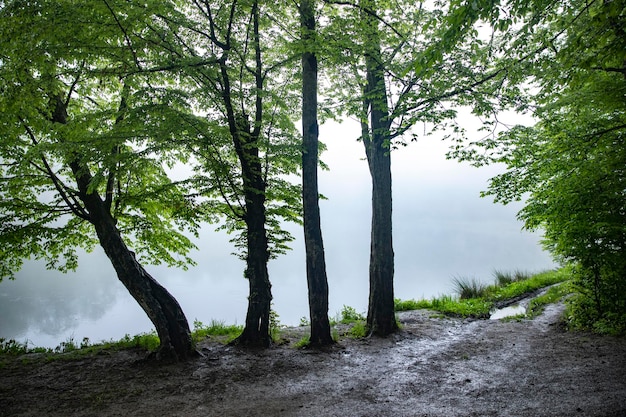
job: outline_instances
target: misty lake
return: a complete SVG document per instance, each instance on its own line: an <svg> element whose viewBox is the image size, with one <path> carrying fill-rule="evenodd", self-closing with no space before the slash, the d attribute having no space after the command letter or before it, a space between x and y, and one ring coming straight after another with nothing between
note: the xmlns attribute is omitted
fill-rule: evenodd
<svg viewBox="0 0 626 417"><path fill-rule="evenodd" d="M495 166L478 169L445 159L446 144L431 137L393 153L395 281L396 298L417 299L452 293L452 278L457 277L473 277L491 283L493 270L535 272L555 267L549 255L541 249L539 234L522 231L522 224L515 218L522 204L496 205L489 199L479 197L480 191L487 188L487 180L503 169ZM150 321L118 280L108 260L101 250L82 256L78 271L69 274L47 271L42 263L29 260L14 281L6 280L0 283L0 338L11 338L37 346L54 347L70 338L79 342L86 336L93 342L118 338L153 330ZM322 223L330 291L330 314L335 315L346 304L364 313L367 307L370 218L370 182L362 145L354 140L354 130L348 131L341 126L327 124L321 128L321 138L329 148L322 158L331 168L320 173L320 192L329 199L321 201ZM228 236L207 226L197 242L199 249L193 256L198 264L186 271L158 266L145 265L149 272L178 299L191 325L195 319L207 324L213 319L230 324L243 324L247 305L247 282L243 277L244 262L232 255L233 249ZM269 264L274 299L273 306L282 324L297 325L302 317L308 316L308 308L302 232L298 226L288 225L296 238L292 251Z"/></svg>

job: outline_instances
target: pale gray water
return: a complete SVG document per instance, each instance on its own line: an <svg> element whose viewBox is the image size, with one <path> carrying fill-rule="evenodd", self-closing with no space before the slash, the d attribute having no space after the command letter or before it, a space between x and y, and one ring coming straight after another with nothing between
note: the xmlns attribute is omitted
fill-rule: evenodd
<svg viewBox="0 0 626 417"><path fill-rule="evenodd" d="M500 206L478 196L486 187L486 180L498 172L498 167L474 168L444 159L445 145L432 139L425 143L415 144L393 153L394 179L394 241L396 268L395 289L397 298L427 298L452 292L451 279L456 276L474 277L491 283L493 269L508 271L518 269L533 272L554 267L549 255L540 249L538 235L521 231L522 224L514 218L521 205ZM116 278L112 268L101 251L84 256L78 272L66 275L46 270L39 264L30 261L18 275L17 280L0 282L0 337L27 340L36 345L53 347L73 336L78 343L84 336L96 341L150 331L151 323ZM354 141L349 134L334 126L332 136L327 127L321 130L329 149L323 158L332 170L320 174L320 191L330 199L321 203L323 229L330 291L331 316L347 304L362 312L367 308L370 208L369 175L361 144ZM230 254L233 250L226 235L213 232L207 228L199 241L200 251L194 256L199 265L187 271L148 266L148 270L176 296L191 323L197 319L207 324L213 319L231 323L244 322L247 300L247 284L242 274L244 263ZM289 226L298 238L289 254L270 263L275 308L284 324L298 324L300 317L308 315L303 244L299 227Z"/></svg>

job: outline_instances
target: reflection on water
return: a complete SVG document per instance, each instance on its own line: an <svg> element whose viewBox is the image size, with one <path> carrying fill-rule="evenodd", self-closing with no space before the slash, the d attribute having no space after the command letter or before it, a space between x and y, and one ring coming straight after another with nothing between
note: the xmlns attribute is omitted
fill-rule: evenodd
<svg viewBox="0 0 626 417"><path fill-rule="evenodd" d="M394 154L394 210L395 296L404 299L428 298L453 292L451 280L454 276L474 277L491 283L493 270L509 271L519 269L532 272L554 267L549 257L538 245L539 235L521 232L521 224L514 218L521 205L499 206L477 196L486 186L486 180L495 174L494 169L479 170L444 160L444 151L412 146ZM66 275L46 270L40 263L28 262L15 281L0 282L0 337L31 341L35 345L53 347L72 336L78 342L84 337L99 341L152 330L151 322L117 279L107 257L100 251L82 257L78 272ZM324 158L333 171L320 173L320 190L330 199L320 202L330 291L330 314L336 314L346 304L364 313L367 308L370 210L370 186L367 165L362 159L362 144L351 141L335 142L331 135L327 140L329 151ZM206 229L197 243L201 250L194 256L199 264L187 271L147 266L148 271L178 299L191 325L195 319L208 323L213 319L230 323L244 323L247 301L247 282L243 277L244 262L233 256L229 236ZM269 263L275 309L282 324L298 325L300 317L308 316L304 248L301 228L290 226L296 239L289 254Z"/></svg>
<svg viewBox="0 0 626 417"><path fill-rule="evenodd" d="M82 264L76 273L66 275L55 271L47 271L43 262L30 261L25 263L24 268L17 274L15 280L6 280L0 283L0 337L23 338L31 338L37 340L52 340L56 342L59 335L63 335L85 322L94 322L101 318L104 312L115 304L118 290L113 279L112 269L101 256L83 256L93 261L92 265Z"/></svg>

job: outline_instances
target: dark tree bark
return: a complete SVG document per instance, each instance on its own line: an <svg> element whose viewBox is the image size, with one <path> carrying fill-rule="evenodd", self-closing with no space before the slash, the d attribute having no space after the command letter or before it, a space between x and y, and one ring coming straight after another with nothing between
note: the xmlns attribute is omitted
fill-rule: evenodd
<svg viewBox="0 0 626 417"><path fill-rule="evenodd" d="M259 3L255 1L252 5L253 31L253 42L255 53L255 71L256 95L254 125L250 126L247 114L236 114L232 102L228 69L225 61L220 62L223 90L223 95L231 135L241 167L245 208L244 220L246 224L247 242L247 251L245 276L249 282L249 300L245 326L241 335L232 342L235 344L256 347L268 347L271 343L270 315L272 295L267 264L269 260L269 247L266 226L266 185L262 163L259 154L259 142L263 118L262 97L264 86L259 29Z"/></svg>
<svg viewBox="0 0 626 417"><path fill-rule="evenodd" d="M368 14L363 14L366 21L365 58L367 80L364 95L364 110L369 112L369 126L363 126L363 140L372 181L372 220L369 277L369 300L367 322L369 332L381 336L385 336L397 330L394 307L394 258L392 238L392 187L390 141L390 123L387 94L384 77L384 70L381 60L380 42L378 36L377 21Z"/></svg>
<svg viewBox="0 0 626 417"><path fill-rule="evenodd" d="M303 138L302 161L302 174L304 225L304 235L306 255L306 266L311 329L310 334L310 344L314 346L321 346L333 344L328 315L328 287L319 206L318 179L317 173L318 165L318 140L319 136L317 114L317 76L318 68L316 55L309 49L302 54L302 124ZM305 46L315 42L314 34L316 29L313 0L302 0L300 7L300 15L303 41Z"/></svg>
<svg viewBox="0 0 626 417"><path fill-rule="evenodd" d="M249 299L245 325L243 332L233 343L248 346L267 347L271 344L270 325L270 315L272 295L267 264L269 260L268 238L265 225L266 221L265 193L266 188L258 146L258 130L251 131L248 119L244 116L235 121L235 130L231 132L242 169L245 204L245 219L247 231L247 251L245 276L249 282Z"/></svg>
<svg viewBox="0 0 626 417"><path fill-rule="evenodd" d="M95 228L100 244L113 265L119 279L146 313L155 327L160 341L160 346L157 353L157 358L167 360L184 360L196 354L187 320L180 306L174 297L149 274L136 260L134 254L126 245L116 225L116 221L110 213L110 205L94 190L89 190L92 177L87 167L76 159L69 164L75 177L78 190L78 196L84 205L87 213L87 219ZM68 120L65 105L59 97L55 101L55 110L52 117L53 122L65 124Z"/></svg>

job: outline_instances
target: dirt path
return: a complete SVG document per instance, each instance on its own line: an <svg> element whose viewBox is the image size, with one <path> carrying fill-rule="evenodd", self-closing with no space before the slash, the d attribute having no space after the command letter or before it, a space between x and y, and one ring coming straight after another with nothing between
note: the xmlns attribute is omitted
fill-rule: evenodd
<svg viewBox="0 0 626 417"><path fill-rule="evenodd" d="M0 370L0 416L128 416L517 416L626 416L626 339L565 332L557 323L563 306L548 307L545 314L533 321L509 322L429 318L429 313L422 311L400 313L403 332L389 339L346 340L329 352L303 351L283 345L265 351L247 352L209 342L201 345L205 357L180 365L156 365L141 360L143 352L127 351L68 361L50 361L17 359L6 362ZM292 342L300 338L305 329L292 329L284 332Z"/></svg>

